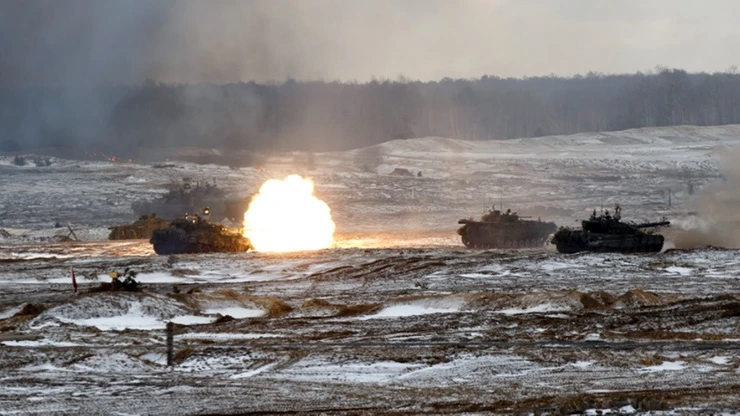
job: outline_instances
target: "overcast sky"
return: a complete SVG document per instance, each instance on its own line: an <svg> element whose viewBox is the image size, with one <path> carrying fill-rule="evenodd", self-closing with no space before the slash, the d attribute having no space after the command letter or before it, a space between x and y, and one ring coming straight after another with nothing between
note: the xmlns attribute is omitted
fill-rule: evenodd
<svg viewBox="0 0 740 416"><path fill-rule="evenodd" d="M517 77L552 74L568 76L589 71L612 73L647 71L658 65L706 72L723 71L740 62L740 26L736 21L740 11L740 1L732 0L263 0L0 0L0 83L5 85L56 84L140 83L148 77L159 81L212 82L283 80L287 78L366 81L375 78L440 79L478 77L484 74Z"/></svg>

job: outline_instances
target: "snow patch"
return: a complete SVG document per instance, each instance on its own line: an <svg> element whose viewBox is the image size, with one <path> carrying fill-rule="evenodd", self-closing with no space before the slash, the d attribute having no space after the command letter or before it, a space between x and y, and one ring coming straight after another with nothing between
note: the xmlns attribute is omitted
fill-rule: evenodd
<svg viewBox="0 0 740 416"><path fill-rule="evenodd" d="M380 383L390 381L412 370L423 368L422 364L409 364L390 361L382 361L370 363L353 362L337 364L307 359L275 374L275 378L285 378L295 381L315 381L341 383Z"/></svg>
<svg viewBox="0 0 740 416"><path fill-rule="evenodd" d="M283 337L284 336L279 334L259 333L188 333L177 336L178 339L198 339L221 340L244 340L248 339L271 338Z"/></svg>
<svg viewBox="0 0 740 416"><path fill-rule="evenodd" d="M70 368L76 371L84 373L112 373L116 374L127 373L140 373L148 370L148 366L139 359L124 353L118 353L102 352L70 365Z"/></svg>
<svg viewBox="0 0 740 416"><path fill-rule="evenodd" d="M21 311L26 304L25 303L14 307L7 308L1 312L0 313L0 320L11 318Z"/></svg>
<svg viewBox="0 0 740 416"><path fill-rule="evenodd" d="M666 271L673 274L677 274L681 276L689 276L693 273L693 269L685 267L673 266L665 268Z"/></svg>
<svg viewBox="0 0 740 416"><path fill-rule="evenodd" d="M584 369L590 366L595 363L592 361L579 361L575 362L570 364L570 365L575 367Z"/></svg>
<svg viewBox="0 0 740 416"><path fill-rule="evenodd" d="M562 305L557 305L550 303L543 303L545 304L536 305L531 307L523 308L510 308L497 311L495 312L500 314L509 315L514 315L532 313L560 312L567 311L571 310L568 306Z"/></svg>
<svg viewBox="0 0 740 416"><path fill-rule="evenodd" d="M480 273L467 273L466 274L462 274L458 275L461 277L468 278L492 278L496 276L492 274Z"/></svg>
<svg viewBox="0 0 740 416"><path fill-rule="evenodd" d="M725 365L729 363L729 357L725 356L716 356L709 359L712 363L719 365Z"/></svg>
<svg viewBox="0 0 740 416"><path fill-rule="evenodd" d="M441 299L426 299L406 304L399 304L386 307L375 314L359 318L362 320L384 318L392 318L413 316L440 313L453 313L460 312L464 303L463 299L455 299L443 298Z"/></svg>
<svg viewBox="0 0 740 416"><path fill-rule="evenodd" d="M377 314L362 318L360 319L387 318L412 316L429 314L440 313L446 313L459 312L459 308L448 308L448 309L428 307L421 305L412 305L408 304L406 305L397 305L385 308L377 313Z"/></svg>
<svg viewBox="0 0 740 416"><path fill-rule="evenodd" d="M206 309L204 312L205 314L214 315L218 314L223 315L228 315L234 318L239 319L256 317L260 317L265 315L266 311L261 309L251 309L239 307L227 307L223 308L218 308Z"/></svg>
<svg viewBox="0 0 740 416"><path fill-rule="evenodd" d="M65 347L78 347L84 345L70 342L57 342L49 340L43 340L28 340L8 341L4 341L0 342L2 344L7 346L22 347L38 347L42 346Z"/></svg>
<svg viewBox="0 0 740 416"><path fill-rule="evenodd" d="M659 365L645 367L640 371L645 372L651 372L672 371L677 371L682 370L686 367L684 361L666 361Z"/></svg>
<svg viewBox="0 0 740 416"><path fill-rule="evenodd" d="M622 407L619 409L619 414L632 414L636 413L636 409L632 406L631 405L627 405Z"/></svg>
<svg viewBox="0 0 740 416"><path fill-rule="evenodd" d="M569 264L561 262L551 262L547 263L540 264L540 268L545 271L551 272L557 270L572 268L574 267L573 264Z"/></svg>
<svg viewBox="0 0 740 416"><path fill-rule="evenodd" d="M48 371L55 372L66 371L68 370L56 366L50 363L45 363L43 364L27 366L22 368L23 371L34 372L41 372Z"/></svg>
<svg viewBox="0 0 740 416"><path fill-rule="evenodd" d="M212 317L192 315L185 315L183 316L178 316L171 319L171 322L182 325L194 325L207 324L213 322L216 318Z"/></svg>
<svg viewBox="0 0 740 416"><path fill-rule="evenodd" d="M103 293L92 296L80 297L73 302L49 309L29 322L29 328L35 329L60 323L97 328L102 331L131 329L144 330L160 330L165 328L168 321L185 325L209 323L216 319L212 316L203 316L193 315L190 310L178 304L175 300L162 296L119 293Z"/></svg>
<svg viewBox="0 0 740 416"><path fill-rule="evenodd" d="M167 358L165 353L158 353L150 352L140 356L139 358L144 361L151 362L151 363L163 366L167 364Z"/></svg>
<svg viewBox="0 0 740 416"><path fill-rule="evenodd" d="M100 317L81 319L71 319L63 317L56 317L60 322L82 326L95 327L103 331L114 330L135 329L146 330L165 329L166 323L156 317L144 313L140 304L133 304L123 315Z"/></svg>
<svg viewBox="0 0 740 416"><path fill-rule="evenodd" d="M274 367L278 363L271 363L273 364L268 364L258 368L257 369L242 373L235 374L230 377L232 379L238 379L252 377L261 373L269 370Z"/></svg>

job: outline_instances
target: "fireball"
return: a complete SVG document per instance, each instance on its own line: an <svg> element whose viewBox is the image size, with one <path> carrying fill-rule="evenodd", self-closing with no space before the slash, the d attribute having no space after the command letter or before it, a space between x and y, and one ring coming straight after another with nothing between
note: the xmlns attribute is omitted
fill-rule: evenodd
<svg viewBox="0 0 740 416"><path fill-rule="evenodd" d="M263 184L258 193L251 201L247 211L244 215L244 236L250 239L253 246L257 251L270 252L284 252L321 249L330 247L334 243L333 235L335 228L328 205L313 195L313 182L298 175L291 175L282 180L270 179Z"/></svg>

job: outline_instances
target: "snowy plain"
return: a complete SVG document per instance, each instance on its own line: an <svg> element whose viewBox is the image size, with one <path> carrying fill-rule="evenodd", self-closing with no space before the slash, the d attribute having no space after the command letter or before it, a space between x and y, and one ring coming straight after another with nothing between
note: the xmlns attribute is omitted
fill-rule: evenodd
<svg viewBox="0 0 740 416"><path fill-rule="evenodd" d="M235 168L170 161L166 166L53 159L50 167L15 166L11 154L0 159L0 414L230 414L234 413L481 414L666 414L727 413L740 408L740 261L736 247L713 243L654 254L558 254L550 245L537 250L465 250L455 232L459 218L477 217L494 203L571 227L598 208L621 204L626 218L646 222L663 216L690 224L703 190L732 179L718 155L731 154L740 143L740 126L700 127L685 126L514 140L472 142L443 138L398 140L354 151L314 154L311 170L303 162L304 152L274 156L263 167ZM185 176L214 183L235 195L249 195L270 177L280 177L298 172L314 178L317 195L328 203L337 224L337 242L332 249L290 254L248 253L156 256L146 240L106 241L109 226L133 221L131 201L154 198ZM145 289L140 293L87 293L108 279L107 272L133 267ZM166 367L164 326L175 321L176 366ZM680 245L686 229L667 229L668 247ZM60 242L69 231L53 223L71 224L81 242ZM81 294L71 294L70 269L75 268ZM412 176L391 175L396 168L408 169Z"/></svg>

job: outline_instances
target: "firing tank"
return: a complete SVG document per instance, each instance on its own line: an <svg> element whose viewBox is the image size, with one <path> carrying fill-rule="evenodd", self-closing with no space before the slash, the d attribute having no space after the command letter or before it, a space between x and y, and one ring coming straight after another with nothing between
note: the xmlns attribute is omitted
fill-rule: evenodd
<svg viewBox="0 0 740 416"><path fill-rule="evenodd" d="M220 224L212 223L198 215L187 215L183 218L179 218L172 221L167 228L156 230L152 233L150 241L156 253L161 255L193 253L238 252L245 252L252 248L250 241L239 232L227 228Z"/></svg>
<svg viewBox="0 0 740 416"><path fill-rule="evenodd" d="M523 248L542 247L549 236L558 228L554 222L544 222L539 219L535 220L523 219L531 217L519 217L516 212L512 213L510 209L503 213L494 207L482 216L480 221L462 219L457 222L463 225L456 232L461 236L463 244L469 248L481 248L485 249L498 248Z"/></svg>
<svg viewBox="0 0 740 416"><path fill-rule="evenodd" d="M671 225L670 221L664 220L638 224L621 221L621 207L616 205L614 215L610 215L608 210L598 216L595 210L589 219L581 221L581 230L575 229L561 228L553 237L551 241L560 253L574 253L583 251L602 252L634 253L643 252L658 252L662 249L664 237L646 229Z"/></svg>
<svg viewBox="0 0 740 416"><path fill-rule="evenodd" d="M190 179L184 179L181 184L174 183L170 185L167 193L151 201L146 200L134 201L131 205L132 209L136 215L142 215L156 211L158 216L168 220L174 220L186 212L197 212L203 206L211 207L212 217L218 219L228 219L235 222L242 222L250 200L251 196L229 196L225 191L214 184L196 182L194 185Z"/></svg>
<svg viewBox="0 0 740 416"><path fill-rule="evenodd" d="M166 228L168 224L167 221L156 216L156 214L148 215L143 215L132 224L109 227L110 231L108 239L113 240L142 239L149 239L154 231L158 229Z"/></svg>

